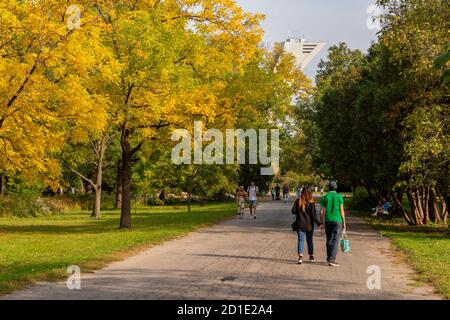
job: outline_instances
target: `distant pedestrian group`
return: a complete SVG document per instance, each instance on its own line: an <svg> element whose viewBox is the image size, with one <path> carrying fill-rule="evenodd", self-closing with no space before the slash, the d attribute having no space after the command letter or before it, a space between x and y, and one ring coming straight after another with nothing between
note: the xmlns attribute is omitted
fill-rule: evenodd
<svg viewBox="0 0 450 320"><path fill-rule="evenodd" d="M272 201L277 201L281 200L281 194L283 194L283 199L285 202L287 204L289 200L289 186L286 184L281 188L279 184L276 184L275 187L272 187L270 192Z"/></svg>
<svg viewBox="0 0 450 320"><path fill-rule="evenodd" d="M250 185L245 192L244 186L239 186L241 187L237 190L236 197L236 201L238 208L238 214L240 219L243 219L245 214L245 204L248 200L249 205L250 217L252 219L256 219L256 209L257 205L259 188L255 184L253 181Z"/></svg>

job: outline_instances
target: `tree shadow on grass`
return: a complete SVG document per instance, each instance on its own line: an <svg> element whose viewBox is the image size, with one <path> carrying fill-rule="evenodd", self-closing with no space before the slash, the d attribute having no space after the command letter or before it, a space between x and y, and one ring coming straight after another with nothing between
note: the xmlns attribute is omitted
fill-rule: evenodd
<svg viewBox="0 0 450 320"><path fill-rule="evenodd" d="M58 224L38 224L18 225L0 224L0 233L35 233L58 234L91 234L113 232L125 232L130 230L119 230L119 220L106 219L104 220L85 220L81 225L71 224L66 225ZM210 222L211 223L217 222L217 220L205 220L200 217L193 217L187 216L181 219L175 216L155 216L150 214L132 217L132 227L131 231L144 231L161 230L165 229L172 230L182 229L188 227L192 227Z"/></svg>
<svg viewBox="0 0 450 320"><path fill-rule="evenodd" d="M70 225L66 226L60 225L21 225L20 226L14 225L0 225L0 233L39 233L58 234L81 233L97 233L108 232L112 230L112 228L108 228L108 226L104 226L100 227L93 224L87 224L80 226Z"/></svg>
<svg viewBox="0 0 450 320"><path fill-rule="evenodd" d="M401 234L408 234L409 236L412 234L419 238L427 238L440 239L445 238L450 239L450 232L449 228L444 227L424 226L419 226L397 225L378 224L374 226L379 230L383 232L391 232Z"/></svg>

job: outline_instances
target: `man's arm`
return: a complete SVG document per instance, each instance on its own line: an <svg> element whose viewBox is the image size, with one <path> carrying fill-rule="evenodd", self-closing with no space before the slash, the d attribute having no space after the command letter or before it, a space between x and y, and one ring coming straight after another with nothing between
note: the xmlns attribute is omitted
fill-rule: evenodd
<svg viewBox="0 0 450 320"><path fill-rule="evenodd" d="M345 214L344 205L341 205L340 208L340 212L343 222L343 229L346 230L346 218Z"/></svg>
<svg viewBox="0 0 450 320"><path fill-rule="evenodd" d="M320 215L321 224L320 228L322 229L324 225L325 221L325 214L326 210L325 207L322 206L321 208Z"/></svg>
<svg viewBox="0 0 450 320"><path fill-rule="evenodd" d="M318 226L322 225L321 217L319 216L318 218L317 213L316 205L314 204L313 203L312 210L312 218L313 220ZM320 211L319 214L320 216Z"/></svg>

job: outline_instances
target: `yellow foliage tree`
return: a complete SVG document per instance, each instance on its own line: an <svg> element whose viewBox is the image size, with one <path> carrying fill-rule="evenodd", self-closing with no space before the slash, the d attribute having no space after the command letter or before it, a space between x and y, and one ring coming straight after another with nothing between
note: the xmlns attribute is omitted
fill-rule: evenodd
<svg viewBox="0 0 450 320"><path fill-rule="evenodd" d="M86 14L81 22L74 20L73 11L68 10L70 3L55 0L39 1L25 1L8 0L0 2L0 171L9 175L19 174L29 181L41 178L46 182L55 184L60 174L60 165L54 158L54 154L61 151L67 136L75 128L73 138L82 137L83 128L90 128L96 131L102 131L105 124L108 99L91 88L94 83L113 81L114 61L107 47L103 46L100 40L102 30L98 28L98 16ZM83 1L78 1L79 6L83 5Z"/></svg>
<svg viewBox="0 0 450 320"><path fill-rule="evenodd" d="M261 16L246 13L231 0L215 0L119 1L106 0L93 2L93 8L103 20L103 45L109 47L113 53L117 64L122 66L118 81L107 90L112 107L110 114L114 116L111 120L120 128L122 153L122 207L120 228L131 228L131 213L130 185L132 164L139 160L137 154L145 143L158 139L169 141L168 131L175 128L184 128L192 126L193 119L213 119L220 113L218 99L218 95L223 88L226 75L232 72L241 72L246 64L253 56L261 39L262 33L259 23Z"/></svg>

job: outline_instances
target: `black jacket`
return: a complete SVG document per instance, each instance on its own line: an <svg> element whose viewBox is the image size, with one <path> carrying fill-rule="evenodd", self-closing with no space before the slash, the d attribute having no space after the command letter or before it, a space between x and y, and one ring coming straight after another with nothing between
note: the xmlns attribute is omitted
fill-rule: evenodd
<svg viewBox="0 0 450 320"><path fill-rule="evenodd" d="M296 221L295 219L294 225L297 231L299 230L304 232L308 232L312 230L314 226L314 223L321 226L321 221L317 214L315 203L309 203L303 211L299 204L299 199L297 199L294 204L292 210L292 214L296 216Z"/></svg>

